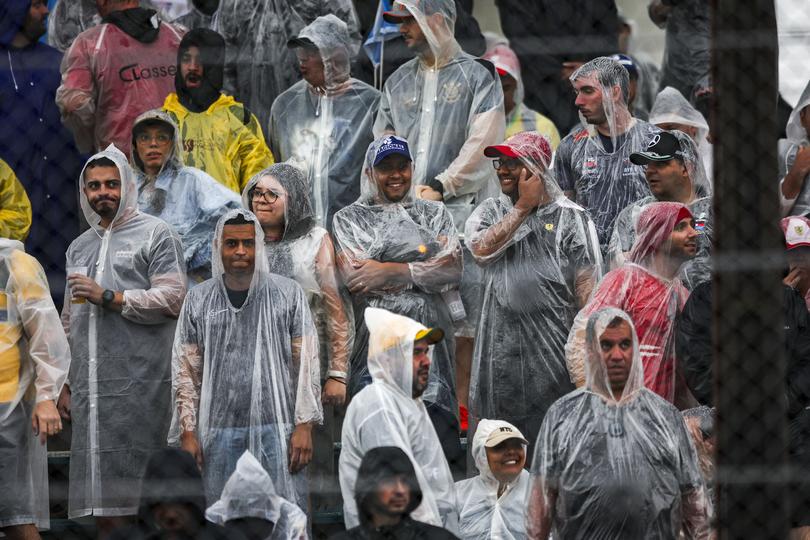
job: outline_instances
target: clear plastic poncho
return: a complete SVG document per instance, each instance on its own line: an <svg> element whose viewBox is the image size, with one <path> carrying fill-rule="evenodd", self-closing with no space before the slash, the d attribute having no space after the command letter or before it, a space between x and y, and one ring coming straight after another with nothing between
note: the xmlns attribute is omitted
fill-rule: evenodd
<svg viewBox="0 0 810 540"><path fill-rule="evenodd" d="M697 129L697 133L693 138L702 160L707 181L706 187L711 191L713 174L713 146L707 139L709 128L707 121L699 111L674 87L666 87L657 94L649 116L649 123L656 125L673 123L692 127Z"/></svg>
<svg viewBox="0 0 810 540"><path fill-rule="evenodd" d="M447 337L434 348L429 384L422 398L427 402L437 405L455 416L458 412L455 387L454 342L451 336L452 319L442 294L460 283L462 271L462 254L457 232L449 211L442 203L413 198L413 182L410 191L400 202L391 203L377 186L372 165L377 148L384 142L384 138L371 143L366 154L366 167L363 174L360 200L336 213L333 224L338 264L345 280L352 275L355 263L368 259L407 264L410 271L411 283L403 285L389 285L364 295L353 295L354 313L362 313L367 306L385 309L411 318L431 327L444 329ZM354 348L350 362L349 394L354 396L370 379L366 359L368 352L368 329L358 321Z"/></svg>
<svg viewBox="0 0 810 540"><path fill-rule="evenodd" d="M485 445L487 439L493 431L504 425L504 421L482 419L478 424L472 443L472 456L479 475L456 483L459 517L459 536L467 540L516 540L526 538L526 502L531 478L527 470L522 470L519 476L507 486L504 492L498 498L499 482L492 474L487 457Z"/></svg>
<svg viewBox="0 0 810 540"><path fill-rule="evenodd" d="M351 77L349 73L352 45L346 23L331 14L318 18L299 33L299 37L310 39L317 47L324 65L325 89L315 89L305 80L299 81L279 96L272 105L267 132L268 143L277 160L293 162L305 171L311 190L315 216L319 224L328 228L335 212L355 201L360 194L360 175L363 165L364 151L373 139L372 126L379 103L380 93L368 84Z"/></svg>
<svg viewBox="0 0 810 540"><path fill-rule="evenodd" d="M304 292L293 280L269 273L263 233L256 217L245 209L228 211L217 223L212 250L212 278L195 287L189 292L180 315L172 353L172 389L174 412L169 442L174 444L183 431L195 432L203 454L203 476L209 505L217 500L243 452L248 449L269 473L280 496L306 508L306 472L291 474L289 468L289 439L296 425L322 422L317 335ZM255 258L253 274L244 304L237 308L232 303L225 285L222 241L225 222L240 215L255 225Z"/></svg>
<svg viewBox="0 0 810 540"><path fill-rule="evenodd" d="M220 216L229 210L242 207L238 196L202 170L184 166L181 155L181 140L177 126L168 113L157 109L140 114L133 125L131 164L136 176L139 209L144 213L158 217L167 222L179 235L182 241L186 268L192 281L201 281L210 277L211 259L211 243L215 226ZM172 147L166 162L155 177L149 177L143 167L143 163L136 151L135 132L139 123L158 120L173 131Z"/></svg>
<svg viewBox="0 0 810 540"><path fill-rule="evenodd" d="M661 89L672 85L685 96L691 95L693 89L710 70L711 54L711 9L709 4L702 0L685 0L674 2L661 2L671 7L665 21L665 47L661 75Z"/></svg>
<svg viewBox="0 0 810 540"><path fill-rule="evenodd" d="M711 256L713 233L713 212L711 191L707 191L708 185L702 159L693 139L683 132L671 131L670 133L679 139L682 150L682 156L693 187L693 200L687 205L695 220L695 229L699 232L696 256L682 266L679 276L684 285L691 291L697 284L711 279ZM657 201L653 195L633 203L620 212L615 222L608 247L607 257L611 268L615 269L623 265L636 239L636 223L641 212L647 205Z"/></svg>
<svg viewBox="0 0 810 540"><path fill-rule="evenodd" d="M593 313L588 320L586 332L586 385L558 400L549 410L537 441L531 473L527 526L530 538L546 538L550 531L556 539L625 538L657 538L677 540L681 531L689 538L708 538L707 502L694 448L681 415L677 409L644 387L641 352L631 317L619 309L607 308ZM617 317L630 326L633 338L632 365L620 399L614 396L600 348L600 337Z"/></svg>
<svg viewBox="0 0 810 540"><path fill-rule="evenodd" d="M158 24L158 34L154 41L146 43L137 40L112 23L103 23L90 28L79 35L64 55L61 66L62 82L56 93L56 102L62 115L63 123L73 132L78 150L85 152L105 148L111 143L128 155L130 151L131 127L136 117L144 111L160 107L167 95L173 92L177 50L182 36L182 28L153 18L152 24Z"/></svg>
<svg viewBox="0 0 810 540"><path fill-rule="evenodd" d="M412 398L413 360L413 346L415 335L426 327L412 319L370 306L363 314L370 333L368 363L373 383L362 390L350 402L343 425L341 454L339 458L340 484L343 497L344 520L347 530L360 524L355 496L355 485L361 460L368 450L382 446L394 446L402 449L408 456L414 467L422 494L422 503L410 514L413 519L446 528L452 532L457 531L458 524L455 492L453 478L422 398ZM435 356L435 345L431 351L433 360Z"/></svg>
<svg viewBox="0 0 810 540"><path fill-rule="evenodd" d="M259 518L275 524L272 534L266 540L302 540L307 538L307 515L295 504L277 495L272 479L262 465L247 449L238 460L235 469L226 483L220 498L205 511L207 521L223 526L229 521L244 518Z"/></svg>
<svg viewBox="0 0 810 540"><path fill-rule="evenodd" d="M460 228L472 210L475 197L491 176L490 164L483 156L483 148L503 140L504 128L503 94L498 76L461 49L453 36L456 13L454 0L401 0L394 3L394 10L400 5L413 15L426 38L435 61L431 66L419 54L398 68L386 81L378 114L374 126L375 138L390 132L409 140L414 159L413 184L420 185L438 181L443 188L443 197Z"/></svg>
<svg viewBox="0 0 810 540"><path fill-rule="evenodd" d="M80 267L103 288L123 293L123 305L120 314L91 303L71 303L70 287L66 287L61 322L69 339L72 358L69 376L72 428L68 517L72 518L90 514L103 516L132 515L137 512L140 480L151 452L164 446L171 416L170 399L171 367L168 361L177 318L186 293L185 263L180 238L163 220L138 212L135 176L124 154L112 145L89 160L105 157L116 163L121 179L121 192L118 212L107 229L100 227L100 216L93 211L83 191L79 193L81 208L90 227L71 244L66 255L67 270ZM77 184L84 185L84 168Z"/></svg>
<svg viewBox="0 0 810 540"><path fill-rule="evenodd" d="M572 74L570 81L592 77L594 84L599 84L602 94L602 105L610 130L610 137L599 134L595 126L589 124L575 130L563 139L556 152L554 168L558 183L563 191L573 192L575 201L588 211L595 224L603 254L607 247L615 219L619 212L631 203L650 195L643 168L629 162L630 153L644 151L652 135L660 130L647 122L631 117L623 98L612 99L612 88L629 84L627 71L619 62L606 57L599 57L585 64Z"/></svg>
<svg viewBox="0 0 810 540"><path fill-rule="evenodd" d="M676 320L689 293L677 277L669 279L656 274L652 264L655 254L662 249L668 249L669 238L679 218L691 217L689 209L680 203L664 202L653 202L644 207L638 218L636 228L637 236L627 262L621 267L606 274L584 308L577 314L565 347L567 364L571 380L579 387L586 383L587 353L585 338L586 323L591 314L605 307L616 307L626 312L632 319L639 338L641 359L644 369L644 386L671 402L677 402L690 396L676 368L675 335Z"/></svg>
<svg viewBox="0 0 810 540"><path fill-rule="evenodd" d="M809 81L790 115L786 127L787 138L779 141L779 155L780 179L784 182L784 178L794 165L799 148L810 146L810 138L802 124L800 116L802 110L810 104L810 83ZM802 187L797 197L791 200L785 199L780 186L780 195L783 217L791 215L810 216L810 174L804 178ZM810 110L806 113L810 115Z"/></svg>
<svg viewBox="0 0 810 540"><path fill-rule="evenodd" d="M0 335L0 464L0 485L4 486L0 499L0 528L21 523L33 523L40 528L49 528L49 501L48 492L47 449L31 431L31 416L36 403L48 400L56 401L67 377L71 359L67 340L60 324L59 317L51 298L45 273L35 258L25 253L23 244L15 240L0 238Z"/></svg>
<svg viewBox="0 0 810 540"><path fill-rule="evenodd" d="M504 194L485 200L468 219L465 230L466 244L478 265L482 267L484 289L481 315L476 334L470 385L470 414L474 419L497 418L515 424L531 442L535 439L546 410L556 399L573 390L565 363L564 347L579 306L584 304L601 275L601 257L595 227L585 211L563 195L548 168L551 152L548 142L537 132L524 132L507 139L504 144L520 155L522 164L544 183L545 198L541 205L527 215L515 209L510 197Z"/></svg>
<svg viewBox="0 0 810 540"><path fill-rule="evenodd" d="M337 13L343 21L351 22L356 32L357 21L353 6L346 0L222 0L216 14L216 31L223 35L227 44L227 56L225 72L225 90L239 99L257 116L262 126L267 126L272 104L279 95L293 85L298 79L295 52L287 47L287 41L298 34L309 21L307 16Z"/></svg>

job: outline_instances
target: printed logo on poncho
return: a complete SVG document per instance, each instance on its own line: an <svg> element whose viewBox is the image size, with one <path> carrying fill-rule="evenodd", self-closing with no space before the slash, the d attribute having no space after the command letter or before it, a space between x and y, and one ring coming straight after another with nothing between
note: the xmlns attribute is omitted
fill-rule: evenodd
<svg viewBox="0 0 810 540"><path fill-rule="evenodd" d="M695 230L699 232L703 232L707 225L707 217L705 211L696 217L695 222L695 227L694 225Z"/></svg>
<svg viewBox="0 0 810 540"><path fill-rule="evenodd" d="M461 83L457 82L448 82L444 84L442 94L443 98L446 103L454 103L458 101L461 97L462 93L462 88Z"/></svg>
<svg viewBox="0 0 810 540"><path fill-rule="evenodd" d="M119 77L122 82L136 82L141 80L145 80L166 77L174 77L178 68L174 65L152 66L142 67L136 63L124 66L119 71Z"/></svg>

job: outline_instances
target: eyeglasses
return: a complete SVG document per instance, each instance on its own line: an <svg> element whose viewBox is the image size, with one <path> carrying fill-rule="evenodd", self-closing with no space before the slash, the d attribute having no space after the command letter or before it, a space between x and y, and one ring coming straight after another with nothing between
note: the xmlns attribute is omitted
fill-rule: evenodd
<svg viewBox="0 0 810 540"><path fill-rule="evenodd" d="M145 133L141 133L136 136L136 141L140 143L149 143L154 140L160 144L166 144L171 142L171 138L168 134L161 133L154 136Z"/></svg>
<svg viewBox="0 0 810 540"><path fill-rule="evenodd" d="M505 168L511 172L516 172L523 164L517 159L496 159L492 162L494 169L499 170L501 167Z"/></svg>
<svg viewBox="0 0 810 540"><path fill-rule="evenodd" d="M271 204L277 201L280 195L270 190L266 191L261 191L257 189L250 190L250 196L252 200L258 200L260 199L267 203Z"/></svg>

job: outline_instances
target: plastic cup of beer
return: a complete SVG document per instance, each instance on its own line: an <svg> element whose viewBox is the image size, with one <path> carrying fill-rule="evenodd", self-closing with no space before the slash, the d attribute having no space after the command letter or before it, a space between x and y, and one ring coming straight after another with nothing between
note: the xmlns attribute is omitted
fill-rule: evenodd
<svg viewBox="0 0 810 540"><path fill-rule="evenodd" d="M85 266L77 266L73 267L67 267L66 272L69 277L72 274L79 274L87 276L88 274L88 268ZM71 304L82 304L86 303L86 298L82 297L78 297L71 295Z"/></svg>

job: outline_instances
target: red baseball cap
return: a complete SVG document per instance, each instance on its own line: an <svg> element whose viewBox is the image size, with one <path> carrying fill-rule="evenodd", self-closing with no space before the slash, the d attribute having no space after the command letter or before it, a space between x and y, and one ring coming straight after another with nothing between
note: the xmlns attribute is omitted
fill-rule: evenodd
<svg viewBox="0 0 810 540"><path fill-rule="evenodd" d="M546 137L535 131L516 133L501 144L489 146L484 149L484 155L490 158L505 157L512 158L527 157L534 160L535 162L547 165L550 163L552 152L550 144Z"/></svg>

